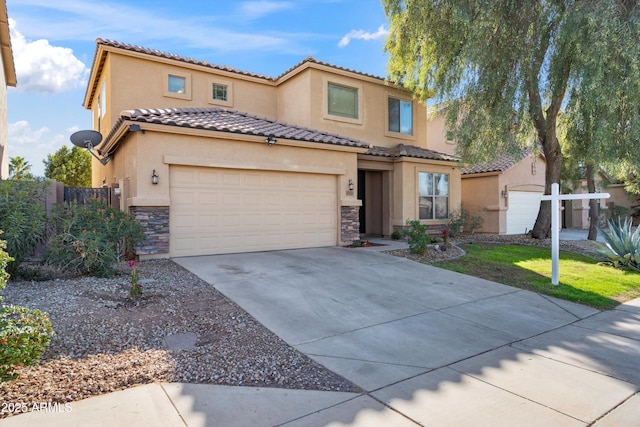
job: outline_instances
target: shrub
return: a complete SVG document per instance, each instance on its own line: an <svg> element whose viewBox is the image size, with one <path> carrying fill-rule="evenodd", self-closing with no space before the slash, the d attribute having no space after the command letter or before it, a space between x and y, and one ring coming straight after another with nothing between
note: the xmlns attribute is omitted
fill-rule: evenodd
<svg viewBox="0 0 640 427"><path fill-rule="evenodd" d="M92 275L99 277L111 277L115 272L113 265L123 257L125 253L132 253L135 245L141 241L143 237L142 229L132 216L107 206L104 202L91 200L85 205L70 204L57 208L54 213L54 219L56 234L50 242L46 256L47 262L70 272Z"/></svg>
<svg viewBox="0 0 640 427"><path fill-rule="evenodd" d="M464 230L468 230L472 234L483 226L484 219L480 216L471 216L468 211L461 206L460 209L452 211L449 216L448 224L449 236L452 237L458 237Z"/></svg>
<svg viewBox="0 0 640 427"><path fill-rule="evenodd" d="M601 245L603 254L607 255L612 261L615 267L621 267L636 270L640 272L640 226L633 233L631 219L627 217L622 221L619 217L616 221L612 220L608 220L609 232L601 229L599 230L606 243L606 248Z"/></svg>
<svg viewBox="0 0 640 427"><path fill-rule="evenodd" d="M429 244L433 242L433 239L427 233L427 225L423 224L418 220L408 220L407 223L408 228L403 229L403 236L407 238L410 252L422 255L426 253Z"/></svg>
<svg viewBox="0 0 640 427"><path fill-rule="evenodd" d="M402 237L402 233L400 231L396 230L391 234L392 241L393 240L400 240Z"/></svg>
<svg viewBox="0 0 640 427"><path fill-rule="evenodd" d="M7 271L12 275L16 274L20 265L24 258L33 252L39 243L43 242L46 236L46 213L42 202L45 195L46 183L39 181L26 181L6 180L0 182L0 227L5 233L3 237L6 241L8 253L12 254L13 260L7 266Z"/></svg>
<svg viewBox="0 0 640 427"><path fill-rule="evenodd" d="M24 307L2 304L0 311L0 382L8 381L16 378L15 367L22 365L30 366L38 362L54 334L47 314L37 310ZM0 241L0 290L4 289L9 276L5 269L8 263L12 260L4 250L6 246L5 241ZM1 303L4 297L0 297Z"/></svg>

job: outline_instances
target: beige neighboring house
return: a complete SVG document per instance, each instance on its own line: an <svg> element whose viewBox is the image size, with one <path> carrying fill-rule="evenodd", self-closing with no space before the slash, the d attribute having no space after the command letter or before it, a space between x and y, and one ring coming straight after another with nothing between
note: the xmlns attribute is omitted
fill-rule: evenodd
<svg viewBox="0 0 640 427"><path fill-rule="evenodd" d="M118 42L99 39L83 105L92 112L94 128L105 137L98 147L99 155L111 160L104 166L95 159L92 168L94 186L107 186L118 192L120 209L133 213L145 230L146 240L137 250L141 258L184 256L342 245L364 236L387 236L413 218L438 228L445 225L450 212L460 206L461 188L460 168L456 158L428 147L426 133L426 108L401 89L387 84L383 78L325 63L308 57L276 78Z"/></svg>
<svg viewBox="0 0 640 427"><path fill-rule="evenodd" d="M6 0L0 0L0 179L8 179L8 139L7 106L7 86L15 87L17 83L15 66L13 56L10 37Z"/></svg>
<svg viewBox="0 0 640 427"><path fill-rule="evenodd" d="M545 158L541 155L524 152L520 157L500 156L496 161L463 166L461 170L462 176L462 206L473 216L479 216L483 218L482 228L476 231L483 233L504 234L524 234L533 228L540 206L540 197L544 194L545 180ZM447 136L444 111L440 105L429 109L427 130L427 144L433 149L454 155L456 146Z"/></svg>
<svg viewBox="0 0 640 427"><path fill-rule="evenodd" d="M596 192L605 192L610 194L610 198L600 201L600 207L601 227L606 225L607 210L614 213L616 207L621 207L631 212L637 196L632 195L626 191L623 184L610 184L610 179L603 173L597 173L595 177L596 188ZM587 229L590 227L590 215L589 200L568 200L563 202L563 227ZM588 193L586 178L578 183L577 189L572 192L576 194L583 194Z"/></svg>

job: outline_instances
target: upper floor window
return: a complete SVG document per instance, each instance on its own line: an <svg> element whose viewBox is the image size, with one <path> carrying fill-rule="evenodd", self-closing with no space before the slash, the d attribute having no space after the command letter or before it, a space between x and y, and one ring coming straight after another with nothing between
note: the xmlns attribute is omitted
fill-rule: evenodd
<svg viewBox="0 0 640 427"><path fill-rule="evenodd" d="M332 83L328 83L328 114L349 118L358 119L358 89L334 84Z"/></svg>
<svg viewBox="0 0 640 427"><path fill-rule="evenodd" d="M186 94L186 78L181 76L177 76L169 74L168 79L168 90L170 93L181 94Z"/></svg>
<svg viewBox="0 0 640 427"><path fill-rule="evenodd" d="M233 107L233 91L234 81L225 79L216 76L208 79L208 86L209 90L208 95L208 103L216 105L221 105L227 107Z"/></svg>
<svg viewBox="0 0 640 427"><path fill-rule="evenodd" d="M212 99L215 100L226 102L228 101L228 86L226 85L219 84L213 83L212 86Z"/></svg>
<svg viewBox="0 0 640 427"><path fill-rule="evenodd" d="M412 116L413 102L390 97L388 99L388 128L390 132L395 132L407 135L413 135Z"/></svg>
<svg viewBox="0 0 640 427"><path fill-rule="evenodd" d="M189 100L191 99L191 75L188 73L184 73L177 71L172 71L168 72L164 72L164 88L163 95L171 97Z"/></svg>
<svg viewBox="0 0 640 427"><path fill-rule="evenodd" d="M447 219L449 214L449 174L418 172L419 201L419 219Z"/></svg>
<svg viewBox="0 0 640 427"><path fill-rule="evenodd" d="M99 96L99 116L100 118L104 117L104 116L106 112L106 81L103 81L101 88L101 92Z"/></svg>

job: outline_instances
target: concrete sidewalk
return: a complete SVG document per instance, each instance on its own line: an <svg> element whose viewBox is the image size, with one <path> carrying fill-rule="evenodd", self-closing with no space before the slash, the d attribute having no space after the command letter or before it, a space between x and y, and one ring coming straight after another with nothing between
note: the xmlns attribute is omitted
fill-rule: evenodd
<svg viewBox="0 0 640 427"><path fill-rule="evenodd" d="M3 426L137 425L224 426L282 425L295 426L355 425L360 426L448 425L511 426L640 426L640 298L606 312L386 255L370 249L321 248L263 253L184 258L175 261L202 277L297 349L363 388L362 393L348 393L186 384L152 384L72 403L70 412L35 412L1 420Z"/></svg>

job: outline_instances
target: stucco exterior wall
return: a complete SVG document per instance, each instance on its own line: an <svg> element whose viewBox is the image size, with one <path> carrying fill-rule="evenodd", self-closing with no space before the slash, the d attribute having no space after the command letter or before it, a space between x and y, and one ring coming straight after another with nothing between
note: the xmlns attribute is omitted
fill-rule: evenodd
<svg viewBox="0 0 640 427"><path fill-rule="evenodd" d="M544 193L545 179L545 161L540 157L528 156L501 174L499 184L500 190L536 192Z"/></svg>
<svg viewBox="0 0 640 427"><path fill-rule="evenodd" d="M498 173L487 174L462 175L462 205L468 211L471 216L481 216L484 220L482 228L477 232L499 234L501 229L506 230L506 200L500 197L500 177Z"/></svg>
<svg viewBox="0 0 640 427"><path fill-rule="evenodd" d="M427 145L429 149L452 155L456 155L456 146L454 142L447 139L447 133L445 119L445 114L435 114L428 117L426 121L426 131Z"/></svg>
<svg viewBox="0 0 640 427"><path fill-rule="evenodd" d="M2 56L0 54L0 179L6 179L8 176L8 134L7 111L7 83L4 71L4 64ZM1 4L0 7L4 7Z"/></svg>

